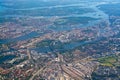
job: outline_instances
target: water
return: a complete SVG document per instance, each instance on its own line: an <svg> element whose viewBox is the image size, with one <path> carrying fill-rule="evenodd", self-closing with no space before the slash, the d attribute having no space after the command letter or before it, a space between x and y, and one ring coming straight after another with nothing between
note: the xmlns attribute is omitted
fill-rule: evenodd
<svg viewBox="0 0 120 80"><path fill-rule="evenodd" d="M0 7L0 12L4 11L5 8L1 6Z"/></svg>
<svg viewBox="0 0 120 80"><path fill-rule="evenodd" d="M0 13L5 12L7 11L7 9L11 11L12 9L13 11L13 12L11 15L8 11L6 14L4 14L4 18L5 16L7 17L11 17L28 16L35 15L32 17L40 17L42 14L44 18L47 16L52 17L56 16L57 13L58 15L58 17L69 17L67 16L72 17L70 16L75 17L75 16L78 17L86 17L97 18L102 19L100 18L108 19L108 15L103 12L104 11L99 10L96 6L101 4L103 3L101 3L96 2L98 3L96 4L94 4L89 1L87 2L87 0L86 1L86 4L85 2L83 3L78 3L78 5L75 3L68 5L66 5L61 3L59 3L63 5L58 5L56 6L57 3L53 4L55 5L50 5L54 3L50 2L46 5L37 3L34 1L32 1L32 3L36 3L35 4L31 4L31 2L27 3L18 3L18 6L17 4L13 5L9 9L2 6L0 6ZM12 39L5 39L0 40L0 44L3 44L13 42L26 40L31 39L37 36L39 36L41 35L36 32L31 32L31 33ZM73 43L65 44L63 45L63 49L55 49L59 51L65 50L69 50L84 44L86 44L89 42L71 42ZM72 28L67 25L58 26L57 24L57 26L53 27L55 26L49 27L49 29L52 29L56 31L62 31L71 30ZM83 26L91 26L95 24L96 24L97 20L90 20L90 23L85 23L85 25L81 25L79 24L75 27L74 25L74 28L77 28ZM40 48L36 48L35 50L37 50L41 52L48 52L53 51L48 47L44 47ZM87 12L83 10L82 14L79 13L80 9L78 9L78 7L81 8L82 6L82 9L84 5L84 9L87 8L94 10L96 10L92 12L88 10ZM60 15L59 13L60 9L62 13L63 11L63 14ZM44 13L47 11L49 11L49 13ZM44 11L44 8L48 10ZM21 12L25 12L23 13L19 13L19 11ZM66 9L69 7L71 9ZM65 11L62 10L66 10L66 14L65 12L64 14ZM0 16L3 17L1 14ZM21 4L22 6L19 5ZM95 5L95 6L91 6L94 5ZM55 11L56 8L56 13ZM33 13L36 12L38 13ZM23 14L25 13L26 15ZM49 15L51 14L52 16ZM70 20L69 18L68 20ZM73 21L75 21L74 19ZM80 23L79 21L78 23ZM95 1L94 2L96 3Z"/></svg>
<svg viewBox="0 0 120 80"><path fill-rule="evenodd" d="M6 60L10 60L16 57L15 55L8 55L4 56L0 56L0 64L6 61Z"/></svg>
<svg viewBox="0 0 120 80"><path fill-rule="evenodd" d="M41 36L36 32L31 32L31 33L18 37L12 40L19 41L21 41L34 38L34 37L39 36Z"/></svg>
<svg viewBox="0 0 120 80"><path fill-rule="evenodd" d="M45 53L59 51L57 52L62 52L63 50L63 52L67 50L71 50L77 47L85 44L90 43L90 41L84 41L82 42L76 42L66 43L61 46L61 48L57 48L54 46L45 46L34 48L30 49L33 50L34 50L41 53Z"/></svg>
<svg viewBox="0 0 120 80"><path fill-rule="evenodd" d="M41 36L41 34L39 34L36 32L32 32L30 33L16 38L10 39L0 39L0 44L6 44L7 43L20 41L31 39L38 36Z"/></svg>

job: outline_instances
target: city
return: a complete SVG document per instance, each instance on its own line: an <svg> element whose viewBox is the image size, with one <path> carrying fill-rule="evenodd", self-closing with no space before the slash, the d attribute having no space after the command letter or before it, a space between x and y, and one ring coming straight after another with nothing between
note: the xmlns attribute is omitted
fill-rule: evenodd
<svg viewBox="0 0 120 80"><path fill-rule="evenodd" d="M24 1L19 0L15 2L11 0L7 0L3 1L0 1L0 9L4 9L0 11L0 26L0 80L119 80L120 78L120 11L119 7L120 5L120 0L113 2L109 0L95 1L89 3L89 0L82 1L76 0L72 2L68 0L59 2L58 4L56 0L51 1L47 0L46 1L42 0L36 0L32 2L35 3L31 5L32 1ZM86 6L90 4L90 7ZM38 4L38 2L41 3L42 4ZM113 8L114 12L111 10ZM80 4L75 4L78 3Z"/></svg>

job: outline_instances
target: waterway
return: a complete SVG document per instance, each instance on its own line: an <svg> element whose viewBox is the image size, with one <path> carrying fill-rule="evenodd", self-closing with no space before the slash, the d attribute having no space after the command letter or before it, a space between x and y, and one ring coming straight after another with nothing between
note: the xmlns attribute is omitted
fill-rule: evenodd
<svg viewBox="0 0 120 80"><path fill-rule="evenodd" d="M36 32L32 32L30 33L16 38L10 39L0 39L0 44L6 44L7 43L20 41L31 39L35 37L41 36L42 35Z"/></svg>

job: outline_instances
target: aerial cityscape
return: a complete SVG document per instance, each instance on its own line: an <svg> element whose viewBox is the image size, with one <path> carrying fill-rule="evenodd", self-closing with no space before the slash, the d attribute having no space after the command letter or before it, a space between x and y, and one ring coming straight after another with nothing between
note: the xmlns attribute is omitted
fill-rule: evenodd
<svg viewBox="0 0 120 80"><path fill-rule="evenodd" d="M0 0L0 80L120 80L120 0Z"/></svg>

